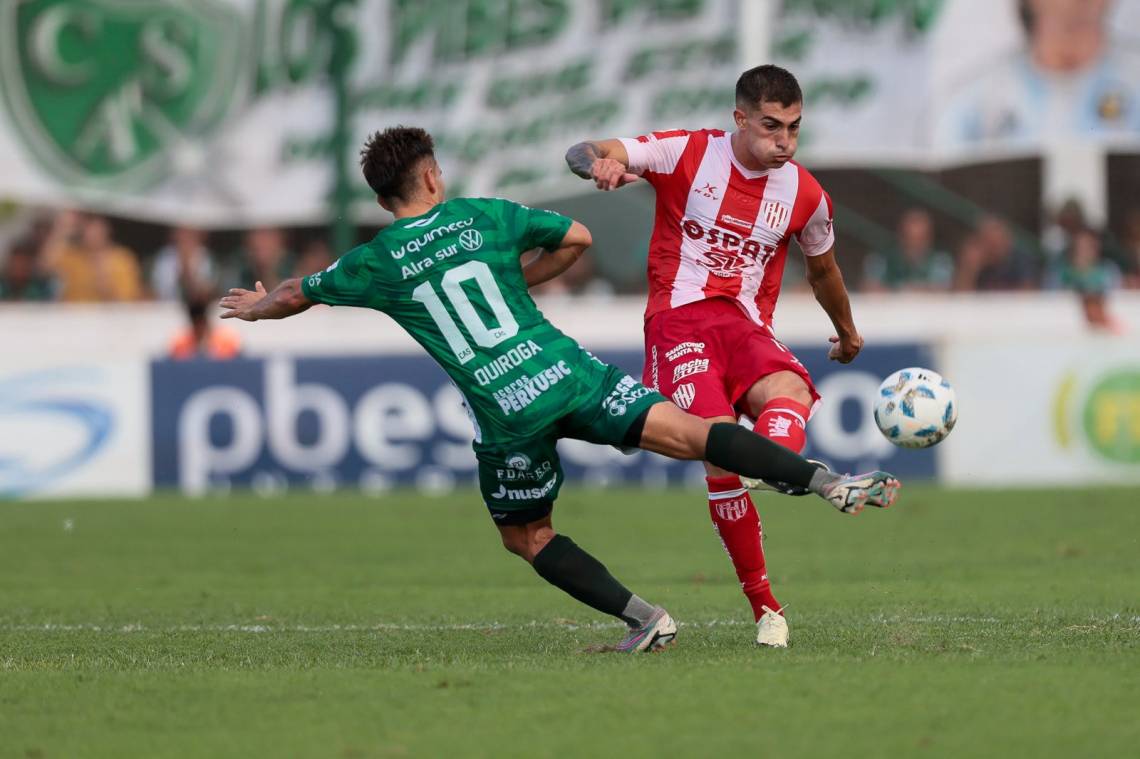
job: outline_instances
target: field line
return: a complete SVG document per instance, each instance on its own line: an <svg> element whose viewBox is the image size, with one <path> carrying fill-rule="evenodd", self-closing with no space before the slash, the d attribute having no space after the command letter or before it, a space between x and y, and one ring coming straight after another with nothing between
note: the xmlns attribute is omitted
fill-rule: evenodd
<svg viewBox="0 0 1140 759"><path fill-rule="evenodd" d="M191 624L156 626L137 623L114 625L86 623L0 623L0 633L30 633L87 632L120 634L139 633L243 633L247 634L365 632L418 632L501 631L535 629L614 629L625 628L621 622L580 622L551 620L533 620L519 623L503 623L497 622L424 624L381 622L365 624L344 624L318 625L261 623L257 624L228 623L224 624ZM1004 619L992 616L940 615L907 616L897 615L874 615L865 620L873 624L912 624L935 625L974 624L996 625L1026 621L1020 618ZM724 626L753 626L753 622L743 619L715 619L700 621L678 621L679 627L710 628ZM1140 615L1112 615L1078 620L1094 624L1120 623L1140 625Z"/></svg>

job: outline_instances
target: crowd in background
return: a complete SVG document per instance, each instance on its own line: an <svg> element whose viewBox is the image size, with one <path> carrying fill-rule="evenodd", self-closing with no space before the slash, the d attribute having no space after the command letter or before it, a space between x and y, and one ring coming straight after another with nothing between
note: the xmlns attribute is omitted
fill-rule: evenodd
<svg viewBox="0 0 1140 759"><path fill-rule="evenodd" d="M249 287L258 280L269 290L284 279L324 269L334 258L328 244L320 234L303 237L280 228L262 227L242 232L236 250L215 251L210 233L190 227L170 228L165 245L142 254L118 242L111 221L97 214L69 210L31 217L19 234L0 247L0 301L119 302L144 300L181 301L192 318L229 287ZM1079 205L1072 201L1060 207L1039 239L1017 234L1005 220L995 216L982 216L953 250L939 243L932 214L920 207L905 211L898 220L893 244L868 252L860 267L845 263L845 273L852 290L867 292L1006 291L1047 289L1076 291L1082 298L1090 324L1113 327L1104 307L1104 294L1118 288L1140 289L1140 208L1133 211L1119 240L1089 226ZM599 275L587 256L565 275L547 285L542 294L613 293L615 288ZM791 265L786 286L795 288L803 270Z"/></svg>
<svg viewBox="0 0 1140 759"><path fill-rule="evenodd" d="M239 249L226 256L212 249L208 232L190 227L171 228L167 242L147 257L117 241L110 220L97 214L69 210L35 218L26 231L9 244L5 255L0 251L0 301L125 302L144 300L181 301L187 303L213 300L226 288L261 281L269 290L286 278L308 274L328 266L333 258L325 239L317 236L303 241L299 250L293 250L287 231L272 227L254 228L244 233Z"/></svg>

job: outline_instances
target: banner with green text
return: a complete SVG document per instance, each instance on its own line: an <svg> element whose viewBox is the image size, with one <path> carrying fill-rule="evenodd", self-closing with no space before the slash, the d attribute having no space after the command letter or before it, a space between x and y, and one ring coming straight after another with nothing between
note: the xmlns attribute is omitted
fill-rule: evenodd
<svg viewBox="0 0 1140 759"><path fill-rule="evenodd" d="M620 136L679 125L698 127L730 126L733 83L739 72L736 23L739 0L6 0L0 6L0 103L0 197L51 204L80 203L131 216L220 226L325 220L332 186L333 74L343 70L348 89L349 145L355 148L373 130L396 124L420 125L434 134L450 192L532 199L582 190L586 185L568 173L561 157L568 145L588 137ZM380 214L355 165L349 170L360 218Z"/></svg>

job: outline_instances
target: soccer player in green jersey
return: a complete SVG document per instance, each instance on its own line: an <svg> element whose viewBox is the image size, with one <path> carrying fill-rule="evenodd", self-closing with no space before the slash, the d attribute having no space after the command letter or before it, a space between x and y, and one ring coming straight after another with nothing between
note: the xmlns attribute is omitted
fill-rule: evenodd
<svg viewBox="0 0 1140 759"><path fill-rule="evenodd" d="M431 137L420 128L395 127L371 136L360 155L365 180L396 219L370 242L352 249L324 271L286 281L268 294L258 282L255 290L232 289L222 300L223 318L278 319L300 313L315 303L365 307L386 313L419 342L462 392L474 429L474 444L483 499L507 549L525 559L541 577L581 602L626 622L631 630L616 650L633 652L657 649L674 639L677 627L667 612L630 592L595 558L552 527L551 513L563 479L555 443L565 437L629 448L638 447L678 459L705 460L730 471L806 487L845 513L857 513L866 505L886 507L894 501L899 482L883 471L844 477L818 468L798 455L734 424L714 424L686 413L621 370L600 361L548 322L534 305L527 288L553 278L570 266L592 242L588 229L569 218L500 199L458 198L447 200ZM523 267L519 256L536 248L546 252Z"/></svg>

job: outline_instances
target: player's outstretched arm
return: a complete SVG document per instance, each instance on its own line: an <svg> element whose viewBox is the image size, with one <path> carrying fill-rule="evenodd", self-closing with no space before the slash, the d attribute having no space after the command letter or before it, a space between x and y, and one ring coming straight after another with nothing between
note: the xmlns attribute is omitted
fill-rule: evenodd
<svg viewBox="0 0 1140 759"><path fill-rule="evenodd" d="M837 263L833 249L820 255L806 256L806 275L817 300L831 320L838 334L829 339L832 344L828 357L841 363L850 363L862 349L864 342L855 325L848 294L842 274Z"/></svg>
<svg viewBox="0 0 1140 759"><path fill-rule="evenodd" d="M636 181L639 177L628 170L629 158L625 147L619 139L608 139L599 141L586 141L575 144L566 152L565 159L571 171L580 177L594 181L598 189L606 191L612 190Z"/></svg>
<svg viewBox="0 0 1140 759"><path fill-rule="evenodd" d="M556 249L546 251L523 266L523 274L528 288L545 282L558 276L571 267L592 243L592 236L588 229L581 223L574 221Z"/></svg>
<svg viewBox="0 0 1140 759"><path fill-rule="evenodd" d="M256 282L254 291L237 288L230 289L220 302L223 313L221 318L236 318L248 321L255 321L265 319L281 319L307 310L313 303L302 292L300 278L293 278L283 282L271 292L267 293L261 282Z"/></svg>

